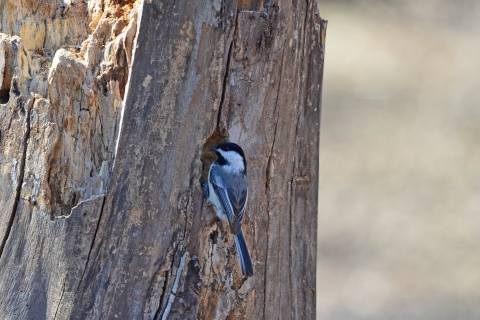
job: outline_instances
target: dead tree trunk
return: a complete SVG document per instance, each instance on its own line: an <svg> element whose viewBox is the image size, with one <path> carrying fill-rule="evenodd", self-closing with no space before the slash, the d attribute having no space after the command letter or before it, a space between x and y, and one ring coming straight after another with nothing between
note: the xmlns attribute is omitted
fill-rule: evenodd
<svg viewBox="0 0 480 320"><path fill-rule="evenodd" d="M315 2L287 1L131 1L109 0L60 4L36 0L30 7L13 0L0 3L1 32L11 35L0 35L0 220L0 319L314 319L319 136L324 43L326 22L321 19ZM215 218L214 210L206 205L201 184L213 159L207 148L226 139L241 144L248 160L249 202L243 229L254 265L255 276L242 279L233 239L226 226Z"/></svg>

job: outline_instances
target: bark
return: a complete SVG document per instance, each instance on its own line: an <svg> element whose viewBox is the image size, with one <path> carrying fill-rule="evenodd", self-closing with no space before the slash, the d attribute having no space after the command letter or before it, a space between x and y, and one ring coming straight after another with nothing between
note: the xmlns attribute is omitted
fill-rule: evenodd
<svg viewBox="0 0 480 320"><path fill-rule="evenodd" d="M2 32L11 34L0 37L0 202L2 225L0 229L0 319L239 319L315 318L315 281L319 132L325 27L314 2L208 1L139 1L33 2L30 7L18 1L8 0L0 4ZM206 204L201 185L213 160L209 147L227 139L243 146L248 161L249 201L243 229L254 265L255 276L242 280L234 243L227 226L216 219L213 209ZM15 21L12 10L19 12Z"/></svg>

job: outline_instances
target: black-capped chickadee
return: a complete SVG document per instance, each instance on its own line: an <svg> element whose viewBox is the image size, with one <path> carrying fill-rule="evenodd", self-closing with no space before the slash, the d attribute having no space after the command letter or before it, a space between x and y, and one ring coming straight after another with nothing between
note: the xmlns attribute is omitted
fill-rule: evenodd
<svg viewBox="0 0 480 320"><path fill-rule="evenodd" d="M241 228L246 209L248 194L248 188L246 176L247 168L244 153L241 147L234 143L228 142L224 142L210 149L216 153L217 159L210 167L208 178L208 190L207 194L209 202L214 206L217 215L220 219L228 221L230 229L233 234L241 266L243 276L248 277L253 275L253 267L246 243Z"/></svg>

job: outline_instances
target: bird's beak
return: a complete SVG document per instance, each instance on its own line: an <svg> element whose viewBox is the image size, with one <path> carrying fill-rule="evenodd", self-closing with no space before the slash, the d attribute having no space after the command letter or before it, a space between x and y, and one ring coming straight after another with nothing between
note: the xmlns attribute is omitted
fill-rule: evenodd
<svg viewBox="0 0 480 320"><path fill-rule="evenodd" d="M217 151L217 148L216 147L212 147L209 149L215 152Z"/></svg>

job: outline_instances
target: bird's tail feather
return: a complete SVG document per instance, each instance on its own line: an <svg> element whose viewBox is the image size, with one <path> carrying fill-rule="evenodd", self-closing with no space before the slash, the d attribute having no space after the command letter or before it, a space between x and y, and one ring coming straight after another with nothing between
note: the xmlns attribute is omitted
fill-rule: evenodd
<svg viewBox="0 0 480 320"><path fill-rule="evenodd" d="M243 276L248 277L253 276L253 268L251 260L247 246L242 232L240 230L240 233L234 236L236 246L239 257L240 262Z"/></svg>

